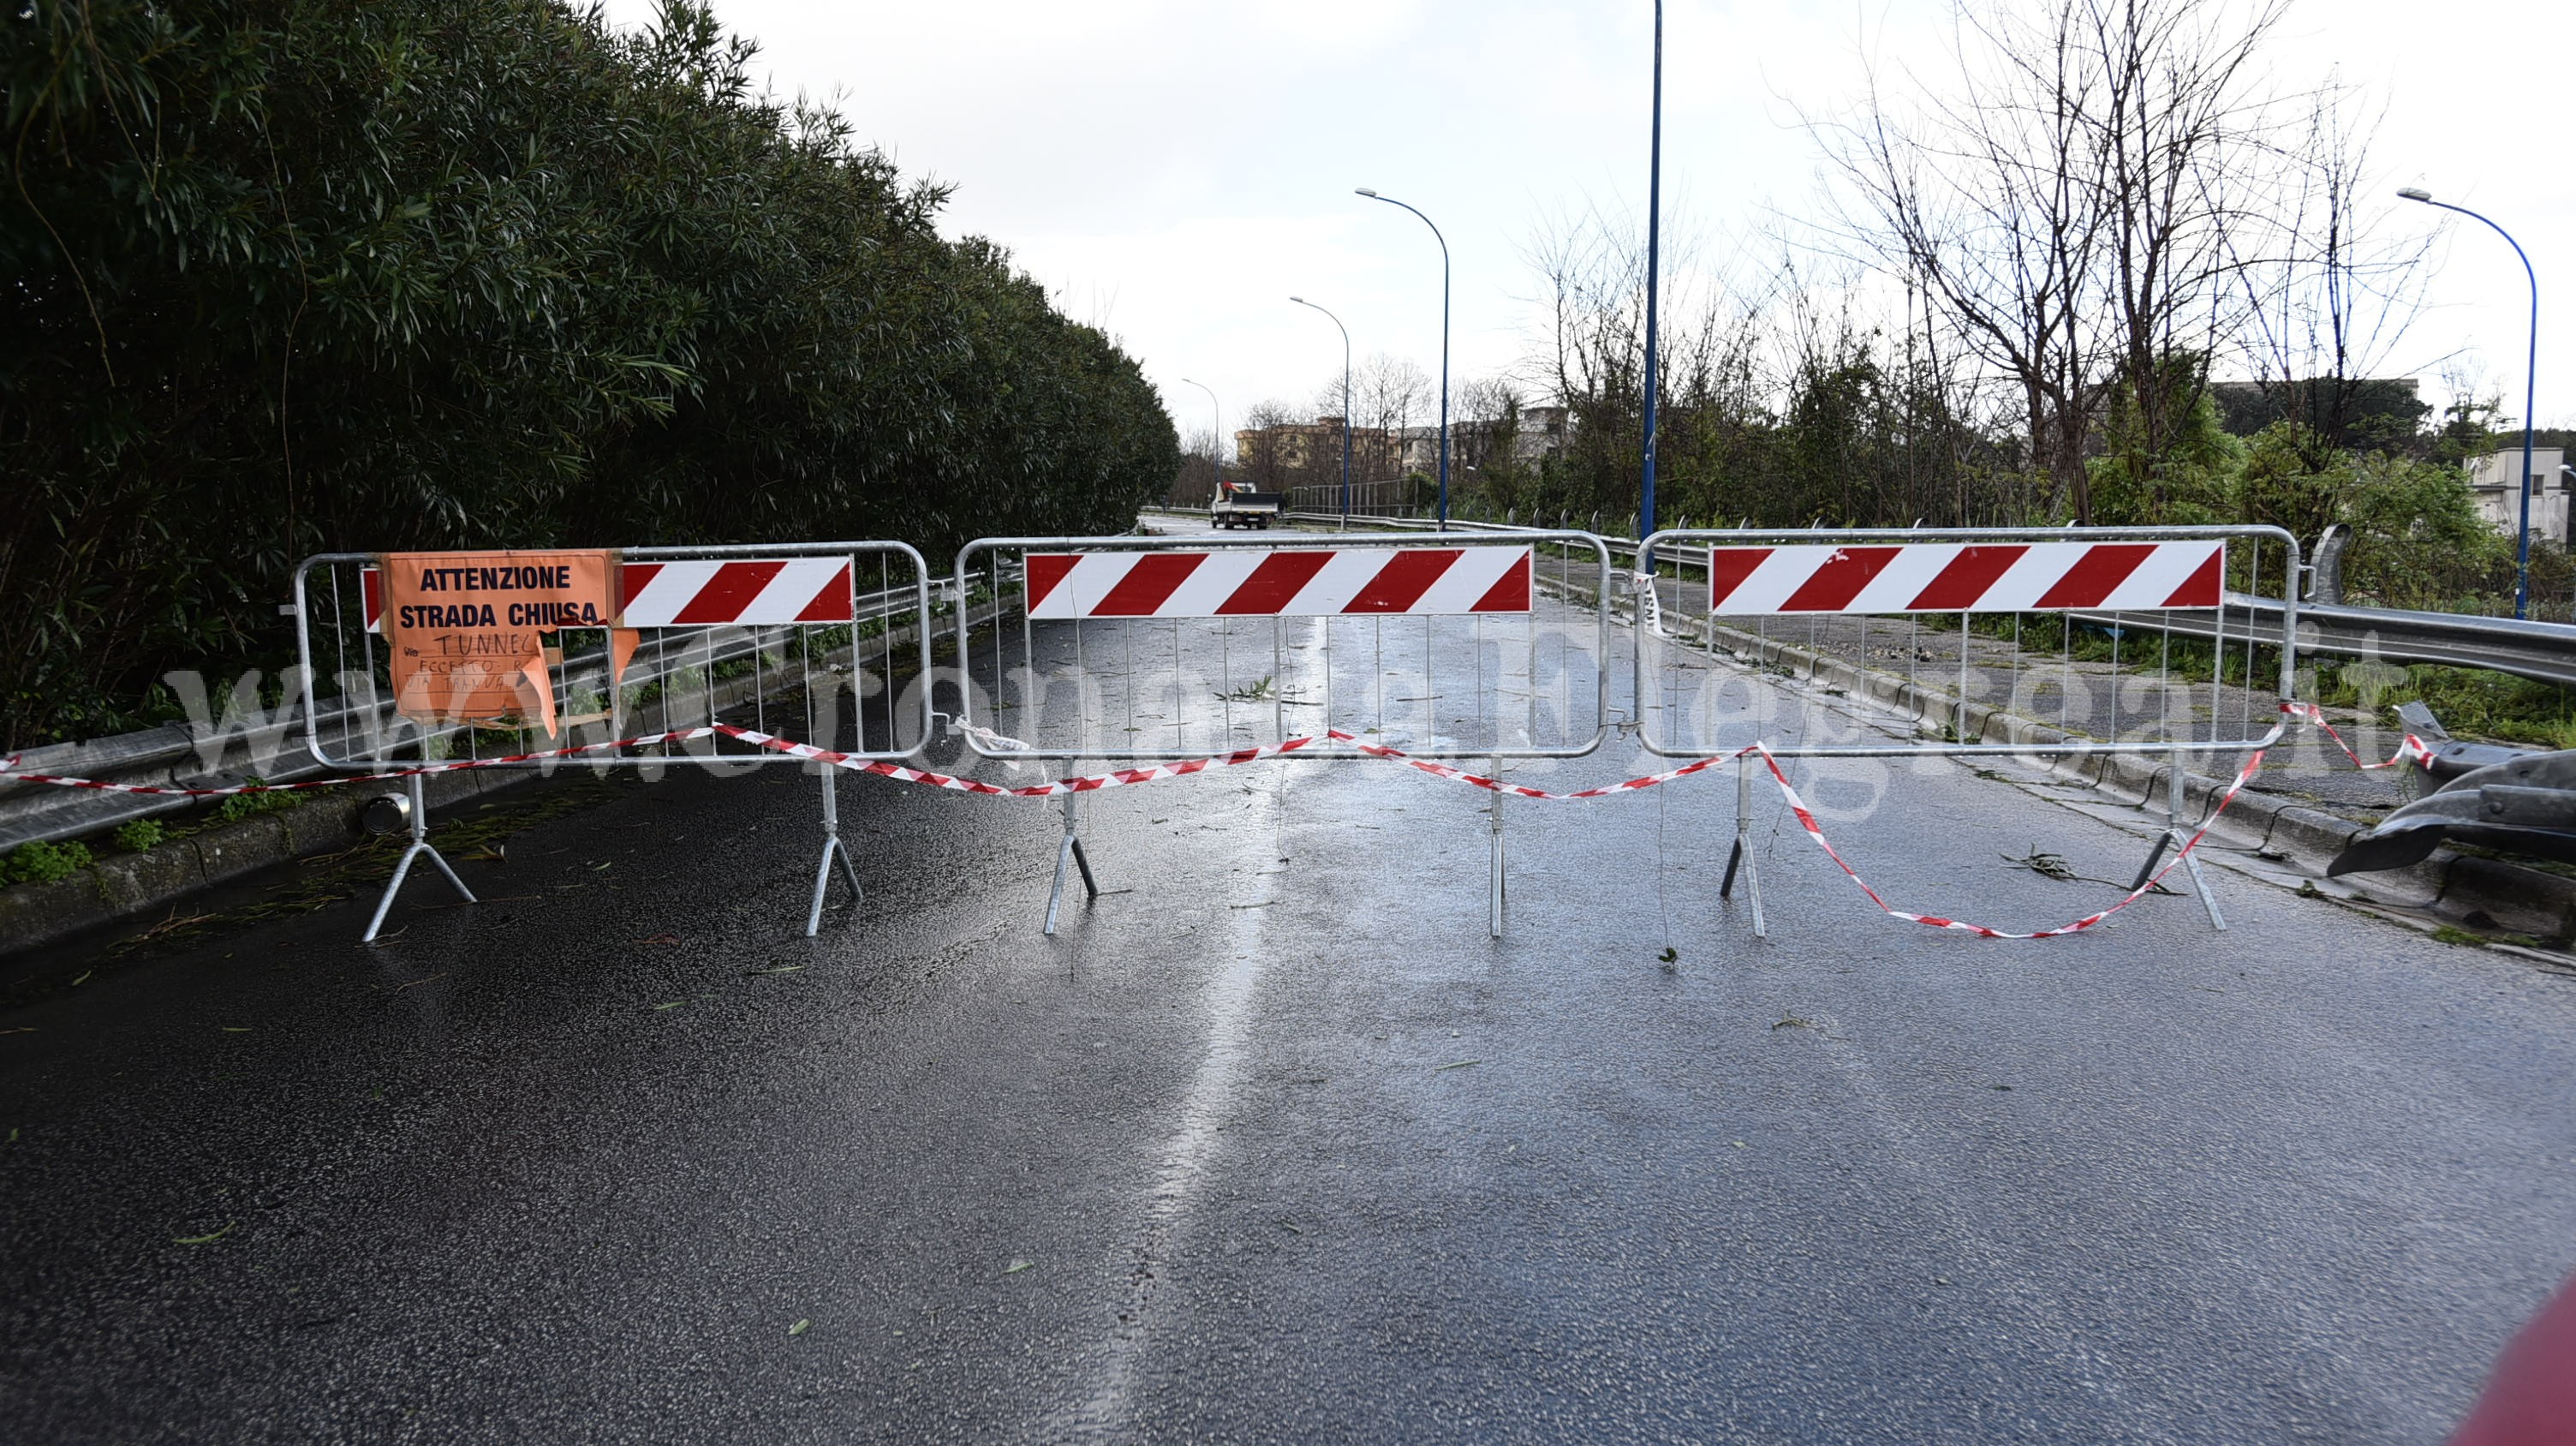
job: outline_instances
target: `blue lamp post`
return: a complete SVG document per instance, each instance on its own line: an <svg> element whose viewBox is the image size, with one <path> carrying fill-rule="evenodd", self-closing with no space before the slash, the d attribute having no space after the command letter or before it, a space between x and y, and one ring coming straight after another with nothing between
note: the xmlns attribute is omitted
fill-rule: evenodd
<svg viewBox="0 0 2576 1446"><path fill-rule="evenodd" d="M1648 243L1643 394L1641 509L1639 523L1641 539L1655 532L1658 377L1659 368L1657 332L1659 251L1660 118L1663 0L1655 0ZM1654 571L1652 555L1640 555L1640 571L1651 577Z"/></svg>
<svg viewBox="0 0 2576 1446"><path fill-rule="evenodd" d="M1443 336L1440 399L1438 526L1445 532L1448 516L1449 435L1447 429L1447 412L1449 397L1450 289L1450 259L1443 236L1436 225L1415 207L1364 187L1355 189L1356 194L1396 205L1413 213L1430 227L1439 243L1443 257Z"/></svg>
<svg viewBox="0 0 2576 1446"><path fill-rule="evenodd" d="M2467 215L2484 223L2505 239L2522 262L2530 289L2530 319L2526 366L2526 397L2522 462L2518 483L2520 497L2517 546L2517 581L2514 617L2522 619L2528 616L2529 568L2532 493L2533 405L2536 389L2536 354L2538 314L2536 274L2520 244L2495 221L2469 209L2434 200L2428 190L2408 186L2397 192L2402 198Z"/></svg>
<svg viewBox="0 0 2576 1446"><path fill-rule="evenodd" d="M1333 312L1301 297L1290 296L1292 302L1317 310L1333 320L1345 339L1345 402L1342 420L1343 440L1341 503L1341 527L1347 532L1351 507L1351 449L1352 435L1351 350L1347 329Z"/></svg>

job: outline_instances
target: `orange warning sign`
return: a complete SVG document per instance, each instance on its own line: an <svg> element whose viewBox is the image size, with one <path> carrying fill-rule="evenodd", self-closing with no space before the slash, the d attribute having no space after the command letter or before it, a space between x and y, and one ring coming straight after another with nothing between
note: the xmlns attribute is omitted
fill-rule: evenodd
<svg viewBox="0 0 2576 1446"><path fill-rule="evenodd" d="M617 553L603 550L387 554L380 559L386 591L384 629L392 656L391 683L400 714L423 723L537 717L550 736L558 730L547 665L561 656L546 636L564 628L615 628Z"/></svg>

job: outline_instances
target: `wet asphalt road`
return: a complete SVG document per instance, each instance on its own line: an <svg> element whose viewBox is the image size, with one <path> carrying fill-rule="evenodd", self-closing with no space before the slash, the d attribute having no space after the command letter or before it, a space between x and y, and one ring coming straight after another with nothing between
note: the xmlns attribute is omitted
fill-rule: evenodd
<svg viewBox="0 0 2576 1446"><path fill-rule="evenodd" d="M1484 795L1388 764L1217 773L1095 796L1084 819L1106 896L1039 936L1058 824L1046 807L855 779L843 796L867 899L802 940L815 784L791 771L637 784L510 840L506 860L461 865L490 903L458 909L416 884L389 946L358 947L364 903L217 932L1 1019L0 1090L0 1422L20 1441L1512 1441L2433 1443L2459 1417L2501 1341L2576 1262L2576 981L2221 874L2234 931L2216 936L2189 899L2151 899L2087 937L2004 945L1883 920L1760 794L1769 940L1715 896L1735 795L1724 775L1590 805L1509 803L1510 936L1486 938ZM1888 774L1871 817L1834 825L1862 872L1905 904L2016 927L2062 922L2117 894L2005 867L2036 844L2105 879L2135 867L2129 836L1940 762ZM1618 747L1538 780L1554 788L1649 770Z"/></svg>

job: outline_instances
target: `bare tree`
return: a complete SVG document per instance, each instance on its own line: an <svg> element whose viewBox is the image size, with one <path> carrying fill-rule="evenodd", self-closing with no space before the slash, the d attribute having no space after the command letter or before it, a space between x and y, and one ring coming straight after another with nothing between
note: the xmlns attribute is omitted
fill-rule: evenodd
<svg viewBox="0 0 2576 1446"><path fill-rule="evenodd" d="M1167 505L1204 506L1214 494L1220 473L1220 459L1225 451L1216 433L1209 427L1199 427L1184 433L1181 464L1166 495Z"/></svg>
<svg viewBox="0 0 2576 1446"><path fill-rule="evenodd" d="M1263 491L1282 490L1302 480L1311 463L1302 439L1282 439L1274 429L1293 426L1309 419L1297 414L1287 402L1267 398L1250 406L1243 415L1238 440L1246 434L1267 434L1237 448L1235 473ZM1295 445L1282 445L1282 441L1293 441Z"/></svg>
<svg viewBox="0 0 2576 1446"><path fill-rule="evenodd" d="M1544 220L1523 252L1538 281L1545 322L1521 378L1536 397L1568 409L1573 426L1553 503L1581 511L1633 508L1637 501L1644 373L1645 243L1633 218L1615 218L1594 207ZM1714 417L1735 421L1758 407L1763 389L1755 359L1765 339L1758 306L1704 260L1710 248L1685 219L1668 223L1658 320L1659 476Z"/></svg>
<svg viewBox="0 0 2576 1446"><path fill-rule="evenodd" d="M2079 521L2093 515L2086 460L2097 419L2124 388L2142 457L2157 458L2196 397L2210 357L2237 329L2244 300L2237 273L2272 240L2261 233L2286 163L2272 132L2291 98L2273 89L2261 61L2288 0L1958 0L1944 83L1884 86L1875 74L1856 118L1810 124L1846 182L1838 230L1860 256L1934 300L1961 346L2017 384L2032 458Z"/></svg>
<svg viewBox="0 0 2576 1446"><path fill-rule="evenodd" d="M2373 231L2370 222L2385 209L2370 206L2369 138L2377 117L2357 123L2351 114L2358 101L2345 87L2330 83L2315 94L2304 126L2288 140L2289 181L2273 217L2275 236L2267 254L2249 258L2238 268L2247 321L2235 357L2265 398L2268 413L2297 420L2313 450L2387 440L2361 434L2371 423L2393 421L2416 400L2385 394L2392 383L2370 375L2385 365L2420 312L2434 232L2409 230L2391 238ZM2420 413L2402 418L2411 432Z"/></svg>
<svg viewBox="0 0 2576 1446"><path fill-rule="evenodd" d="M1404 469L1403 432L1434 413L1435 387L1429 375L1413 361L1378 351L1365 358L1356 369L1352 384L1355 428L1361 429L1354 461L1355 475L1371 481L1399 477Z"/></svg>

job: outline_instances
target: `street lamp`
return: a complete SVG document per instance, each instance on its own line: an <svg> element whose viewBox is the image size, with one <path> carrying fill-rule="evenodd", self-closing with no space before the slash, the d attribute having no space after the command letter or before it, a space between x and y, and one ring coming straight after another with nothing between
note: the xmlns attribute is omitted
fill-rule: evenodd
<svg viewBox="0 0 2576 1446"><path fill-rule="evenodd" d="M1653 89L1650 154L1650 191L1646 298L1640 538L1651 536L1655 530L1658 373L1657 312L1659 252L1660 116L1663 0L1655 0ZM1651 554L1640 554L1640 571L1651 577L1655 571Z"/></svg>
<svg viewBox="0 0 2576 1446"><path fill-rule="evenodd" d="M1221 424L1221 406L1212 388L1188 378L1182 378L1184 383L1198 388L1209 395L1212 406L1212 426L1215 432L1212 441L1212 464L1216 479L1211 499L1211 506L1222 495L1223 483L1222 468L1223 436Z"/></svg>
<svg viewBox="0 0 2576 1446"><path fill-rule="evenodd" d="M1384 196L1369 188L1355 188L1356 194L1399 206L1413 213L1430 227L1439 243L1443 257L1443 336L1440 401L1438 529L1445 532L1448 518L1449 435L1447 429L1447 413L1449 398L1450 260L1443 235L1427 216L1407 203Z"/></svg>
<svg viewBox="0 0 2576 1446"><path fill-rule="evenodd" d="M1345 404L1342 418L1344 437L1341 498L1342 530L1347 531L1351 504L1351 455L1352 433L1351 349L1347 329L1331 311L1302 297L1290 296L1290 301L1320 311L1334 321L1345 339Z"/></svg>
<svg viewBox="0 0 2576 1446"><path fill-rule="evenodd" d="M2532 492L2533 404L2536 387L2536 359L2538 304L2536 277L2527 256L2516 240L2495 221L2464 207L2436 201L2427 190L2409 186L2398 191L2402 198L2463 214L2481 221L2507 240L2524 266L2531 297L2529 339L2526 363L2526 394L2524 437L2519 481L2520 501L2517 546L2517 583L2514 617L2527 618L2528 606Z"/></svg>

